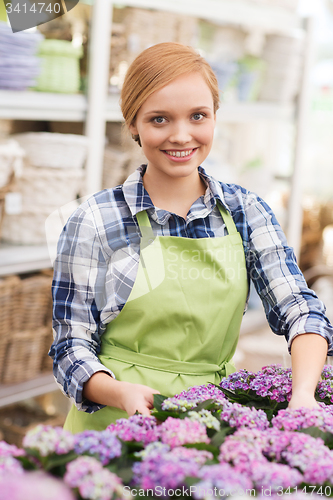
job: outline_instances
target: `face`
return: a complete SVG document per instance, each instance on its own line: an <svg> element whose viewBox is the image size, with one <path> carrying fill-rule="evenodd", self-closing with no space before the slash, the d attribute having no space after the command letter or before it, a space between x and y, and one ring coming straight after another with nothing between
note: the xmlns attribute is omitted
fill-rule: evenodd
<svg viewBox="0 0 333 500"><path fill-rule="evenodd" d="M197 168L209 154L212 145L216 118L214 111L213 99L211 91L201 74L197 71L179 77L166 86L150 95L139 110L135 123L130 128L131 133L140 136L143 151L148 161L147 171L150 175L159 176L161 181L167 177L177 178L197 174Z"/></svg>

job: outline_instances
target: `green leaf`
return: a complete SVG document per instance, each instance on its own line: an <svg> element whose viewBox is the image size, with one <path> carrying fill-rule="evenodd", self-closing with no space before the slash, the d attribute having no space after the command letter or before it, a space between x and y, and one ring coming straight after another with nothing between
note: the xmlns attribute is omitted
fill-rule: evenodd
<svg viewBox="0 0 333 500"><path fill-rule="evenodd" d="M79 456L73 451L63 455L58 455L54 454L48 457L47 458L44 468L46 471L50 471L61 466L63 466L77 458Z"/></svg>
<svg viewBox="0 0 333 500"><path fill-rule="evenodd" d="M168 417L177 418L183 418L187 415L186 414L178 413L174 411L164 411L152 410L151 413L156 419L162 422L166 420Z"/></svg>
<svg viewBox="0 0 333 500"><path fill-rule="evenodd" d="M231 428L230 426L226 426L228 427L223 428L214 435L211 439L211 444L215 447L219 448L224 441L227 436L235 432L236 428Z"/></svg>
<svg viewBox="0 0 333 500"><path fill-rule="evenodd" d="M163 411L161 406L162 406L163 401L166 399L168 399L167 396L166 396L159 394L154 394L154 408L155 408L159 411Z"/></svg>
<svg viewBox="0 0 333 500"><path fill-rule="evenodd" d="M321 438L327 446L330 445L329 447L331 448L333 444L333 437L332 433L323 431L317 427L316 426L312 426L304 429L299 429L298 433L299 432L301 432L311 436L315 438Z"/></svg>

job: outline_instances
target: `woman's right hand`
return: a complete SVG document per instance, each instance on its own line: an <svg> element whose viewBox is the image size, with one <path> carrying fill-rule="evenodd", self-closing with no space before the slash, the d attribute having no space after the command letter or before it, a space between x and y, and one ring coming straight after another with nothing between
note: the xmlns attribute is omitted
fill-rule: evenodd
<svg viewBox="0 0 333 500"><path fill-rule="evenodd" d="M154 394L160 394L158 391L147 386L128 382L115 380L107 372L97 372L84 384L83 395L86 398L98 404L115 407L124 410L131 416L137 411L142 414L148 416L150 415L150 411L153 407Z"/></svg>
<svg viewBox="0 0 333 500"><path fill-rule="evenodd" d="M160 392L156 390L144 385L122 381L118 383L121 384L120 397L120 402L122 409L126 411L130 417L131 416L138 412L143 415L150 416L150 411L153 407L154 399L154 394L160 394Z"/></svg>

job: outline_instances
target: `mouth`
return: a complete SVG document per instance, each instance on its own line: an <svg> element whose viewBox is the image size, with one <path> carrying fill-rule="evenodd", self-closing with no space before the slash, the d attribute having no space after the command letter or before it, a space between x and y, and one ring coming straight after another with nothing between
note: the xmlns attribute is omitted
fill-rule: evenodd
<svg viewBox="0 0 333 500"><path fill-rule="evenodd" d="M174 161L186 161L192 158L198 148L190 148L192 149L176 150L162 150L163 153L169 158Z"/></svg>

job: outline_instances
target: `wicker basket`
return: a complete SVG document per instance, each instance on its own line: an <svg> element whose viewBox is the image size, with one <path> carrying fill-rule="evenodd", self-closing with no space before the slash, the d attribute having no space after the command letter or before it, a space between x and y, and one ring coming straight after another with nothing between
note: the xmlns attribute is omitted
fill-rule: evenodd
<svg viewBox="0 0 333 500"><path fill-rule="evenodd" d="M51 287L52 277L42 274L29 276L23 279L17 276L11 276L0 280L0 383L14 383L34 377L42 371L50 344L51 326Z"/></svg>
<svg viewBox="0 0 333 500"><path fill-rule="evenodd" d="M6 338L0 340L1 351L0 358L0 383L8 384L12 384L35 378L41 373L44 359L48 355L45 351L46 339L49 339L50 327L46 326L43 327L27 330L23 330L12 334Z"/></svg>
<svg viewBox="0 0 333 500"><path fill-rule="evenodd" d="M80 169L83 167L86 157L88 144L88 140L86 136L82 136L75 134L65 134L41 132L19 134L12 136L26 152L29 163L36 167L41 167L65 169L75 168Z"/></svg>
<svg viewBox="0 0 333 500"><path fill-rule="evenodd" d="M23 438L27 432L38 424L41 424L55 426L62 426L64 422L65 417L61 415L50 416L47 413L40 409L29 408L23 405L15 405L0 410L0 431L7 443L14 444L19 447L21 447Z"/></svg>
<svg viewBox="0 0 333 500"><path fill-rule="evenodd" d="M28 330L44 326L50 322L50 316L51 290L52 278L41 274L37 274L22 278L15 276L11 276L0 280L0 338L1 340L9 329L11 335L23 329Z"/></svg>

